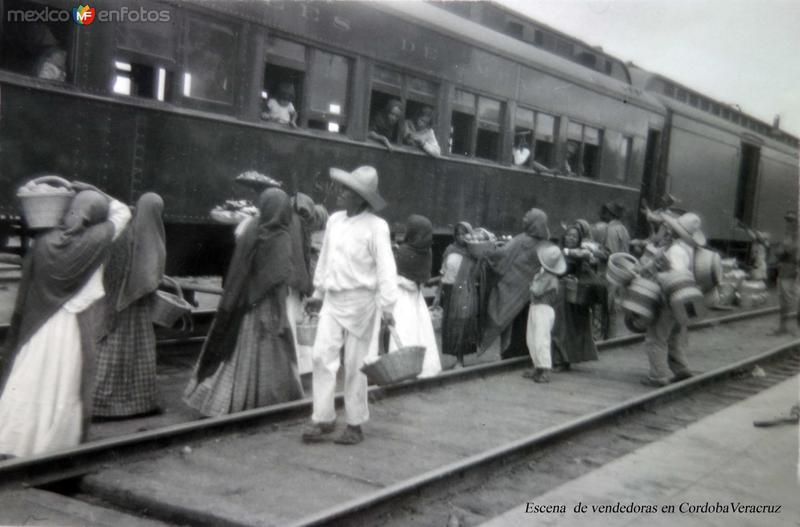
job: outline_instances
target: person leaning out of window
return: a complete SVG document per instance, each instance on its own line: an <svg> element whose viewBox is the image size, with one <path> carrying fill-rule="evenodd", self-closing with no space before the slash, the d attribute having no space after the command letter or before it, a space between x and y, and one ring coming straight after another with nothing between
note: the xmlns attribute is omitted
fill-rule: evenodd
<svg viewBox="0 0 800 527"><path fill-rule="evenodd" d="M370 121L368 138L381 143L388 151L392 152L392 144L397 142L399 135L399 130L403 114L403 103L398 99L390 99L382 110L374 115Z"/></svg>
<svg viewBox="0 0 800 527"><path fill-rule="evenodd" d="M403 135L403 143L407 145L416 146L432 157L439 157L441 154L441 150L432 127L433 121L433 109L429 106L423 106L413 119L409 119L405 121Z"/></svg>
<svg viewBox="0 0 800 527"><path fill-rule="evenodd" d="M267 109L261 116L263 120L277 123L297 128L297 112L293 103L295 96L295 92L294 85L288 82L282 82L277 88L275 97L270 97L267 102Z"/></svg>

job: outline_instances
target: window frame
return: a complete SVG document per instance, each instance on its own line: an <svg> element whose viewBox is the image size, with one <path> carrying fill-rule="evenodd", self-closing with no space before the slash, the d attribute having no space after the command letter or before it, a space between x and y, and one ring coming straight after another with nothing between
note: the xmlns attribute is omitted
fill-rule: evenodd
<svg viewBox="0 0 800 527"><path fill-rule="evenodd" d="M448 154L488 162L500 163L502 158L503 135L505 130L506 115L508 111L507 101L494 96L486 95L480 92L455 86L452 100L450 102L450 122L452 130L452 113L456 112L472 116L472 121L469 132L468 154L453 153L450 145L448 149ZM497 134L498 144L496 155L494 159L477 156L477 141L481 129ZM500 103L500 113L498 122L487 121L480 118L479 111L481 98ZM472 108L454 101L457 90L474 96L474 104ZM449 136L447 145L451 144Z"/></svg>
<svg viewBox="0 0 800 527"><path fill-rule="evenodd" d="M603 146L605 129L576 120L568 119L567 125L573 124L581 127L581 137L579 141L578 160L578 165L575 169L572 173L579 177L594 180L598 180L600 175L603 159ZM596 166L594 174L590 176L586 174L584 163L584 159L586 152L585 148L587 144L586 135L586 129L587 127L597 131L597 145L592 145L597 147L597 156L594 162ZM562 167L565 173L569 173L566 169L568 151L565 151L564 159ZM569 144L569 141L576 141L569 136L568 131L565 145Z"/></svg>
<svg viewBox="0 0 800 527"><path fill-rule="evenodd" d="M513 129L515 136L519 127L516 112L521 110L533 113L532 129L524 128L530 132L530 136L529 147L531 152L528 160L524 163L520 165L513 165L513 155L512 158L512 166L534 170L540 170L534 166L534 163L544 166L549 170L555 170L555 166L548 166L536 161L537 147L538 138L537 133L537 127L540 116L544 115L553 119L552 141L548 142L552 146L551 157L555 157L555 153L558 142L560 122L559 116L524 104L517 104L513 118ZM551 158L551 165L558 165L557 160Z"/></svg>

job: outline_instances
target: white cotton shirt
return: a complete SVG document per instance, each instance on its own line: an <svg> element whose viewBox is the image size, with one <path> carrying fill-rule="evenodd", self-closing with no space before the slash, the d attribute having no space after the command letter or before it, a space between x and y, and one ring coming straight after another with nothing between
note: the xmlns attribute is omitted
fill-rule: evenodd
<svg viewBox="0 0 800 527"><path fill-rule="evenodd" d="M288 124L291 122L292 114L295 113L295 108L291 102L285 106L281 106L277 99L268 99L267 105L268 113L270 120L276 121L281 124Z"/></svg>
<svg viewBox="0 0 800 527"><path fill-rule="evenodd" d="M345 211L339 211L329 217L314 278L315 298L322 299L326 292L343 292L366 290L375 292L378 305L383 312L391 311L397 299L397 276L395 260L392 252L388 224L381 218L368 211L349 217Z"/></svg>
<svg viewBox="0 0 800 527"><path fill-rule="evenodd" d="M463 255L456 252L451 252L444 261L441 271L442 276L441 281L442 284L454 284L456 280L459 270L463 260Z"/></svg>
<svg viewBox="0 0 800 527"><path fill-rule="evenodd" d="M694 272L694 249L688 244L682 240L678 240L673 242L666 252L665 255L670 265L670 269L676 271L684 271L692 273Z"/></svg>

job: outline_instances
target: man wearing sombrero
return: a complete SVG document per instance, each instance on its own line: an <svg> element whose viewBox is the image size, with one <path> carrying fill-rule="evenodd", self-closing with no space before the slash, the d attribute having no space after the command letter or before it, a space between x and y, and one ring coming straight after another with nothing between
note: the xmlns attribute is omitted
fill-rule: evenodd
<svg viewBox="0 0 800 527"><path fill-rule="evenodd" d="M306 308L313 312L321 307L313 351L313 412L310 424L305 427L302 437L304 442L318 442L334 431L336 416L334 405L334 394L341 349L344 345L344 398L347 428L334 442L351 445L363 441L361 425L369 419L366 376L360 371L366 357L377 355L380 320L390 325L395 324L392 313L397 297L397 277L395 261L392 251L388 223L373 213L384 208L385 203L378 191L378 174L374 167L362 166L351 172L331 167L330 176L339 186L337 205L345 209L330 215L314 277L314 295Z"/></svg>
<svg viewBox="0 0 800 527"><path fill-rule="evenodd" d="M692 376L685 355L684 347L687 340L687 327L678 322L668 304L660 309L658 315L647 330L645 345L650 367L648 376L644 377L641 382L646 386L659 387L686 379ZM706 239L702 231L702 223L699 215L689 212L678 217L668 214L662 214L662 223L666 227L665 238L666 247L664 255L670 270L694 273L694 258L695 248L706 245Z"/></svg>

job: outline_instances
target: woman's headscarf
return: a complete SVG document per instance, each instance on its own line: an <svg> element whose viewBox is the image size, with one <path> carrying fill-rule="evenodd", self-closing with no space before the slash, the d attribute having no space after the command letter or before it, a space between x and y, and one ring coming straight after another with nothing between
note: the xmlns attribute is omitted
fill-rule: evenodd
<svg viewBox="0 0 800 527"><path fill-rule="evenodd" d="M446 260L449 254L454 253L460 254L463 256L470 256L467 248L465 242L459 240L458 234L460 229L465 230L467 234L472 233L473 230L469 222L463 221L456 224L454 228L454 241L446 249L442 257L442 261Z"/></svg>
<svg viewBox="0 0 800 527"><path fill-rule="evenodd" d="M220 304L220 309L231 311L244 305L252 305L258 303L270 289L281 283L287 282L291 274L292 256L292 242L289 230L292 219L292 210L290 198L283 190L271 188L264 191L259 197L258 206L260 213L257 223L252 221L238 242L226 278L226 286Z"/></svg>
<svg viewBox="0 0 800 527"><path fill-rule="evenodd" d="M78 193L73 200L60 226L43 234L35 240L32 249L26 258L18 293L7 348L14 350L25 344L32 335L73 296L83 287L92 274L106 259L114 231L112 223L106 221L108 214L108 199L99 192L89 190Z"/></svg>
<svg viewBox="0 0 800 527"><path fill-rule="evenodd" d="M117 300L117 310L121 311L137 300L155 291L159 285L164 274L166 258L165 231L162 216L164 204L162 198L156 193L145 193L138 200L134 219L131 224L130 257L123 285Z"/></svg>
<svg viewBox="0 0 800 527"><path fill-rule="evenodd" d="M527 212L523 218L523 229L525 233L534 238L545 240L550 239L550 232L548 226L548 218L546 213L540 209L536 208L532 208Z"/></svg>
<svg viewBox="0 0 800 527"><path fill-rule="evenodd" d="M420 284L429 280L431 276L432 256L433 228L429 219L419 215L410 215L406 223L406 233L404 241L399 247L396 252L397 271L399 275Z"/></svg>
<svg viewBox="0 0 800 527"><path fill-rule="evenodd" d="M578 219L575 223L575 227L578 228L581 239L582 240L589 238L591 238L591 225L587 220L583 219Z"/></svg>
<svg viewBox="0 0 800 527"><path fill-rule="evenodd" d="M581 227L576 222L576 224L568 226L565 231L561 239L561 245L560 243L562 249L566 247L566 236L569 231L572 230L576 231L578 236L578 243L577 247L580 248L584 237Z"/></svg>
<svg viewBox="0 0 800 527"><path fill-rule="evenodd" d="M266 295L277 288L277 312L281 314L281 320L274 321L269 330L279 332L286 327L285 311L286 293L292 265L292 242L289 230L292 219L292 209L291 200L285 192L276 188L269 188L261 194L258 203L260 214L257 222L251 222L238 240L230 266L226 275L224 291L213 323L203 347L197 368L197 377L200 382L215 372L220 362L229 358L235 348L241 323L247 308L256 305L264 299Z"/></svg>

